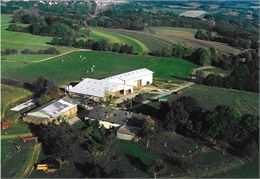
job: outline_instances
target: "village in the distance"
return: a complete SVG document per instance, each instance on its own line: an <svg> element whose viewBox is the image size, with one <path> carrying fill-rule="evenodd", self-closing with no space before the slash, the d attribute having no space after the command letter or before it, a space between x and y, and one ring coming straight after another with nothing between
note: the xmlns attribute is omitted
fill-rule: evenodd
<svg viewBox="0 0 260 179"><path fill-rule="evenodd" d="M117 0L73 0L69 1L35 0L14 1L10 0L1 0L1 178L259 178L259 15L260 3L256 1L139 1Z"/></svg>

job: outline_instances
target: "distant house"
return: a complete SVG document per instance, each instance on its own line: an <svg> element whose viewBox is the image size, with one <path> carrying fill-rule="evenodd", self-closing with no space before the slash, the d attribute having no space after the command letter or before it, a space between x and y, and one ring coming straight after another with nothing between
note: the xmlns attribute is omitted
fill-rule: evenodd
<svg viewBox="0 0 260 179"><path fill-rule="evenodd" d="M79 104L78 102L68 97L64 97L64 98L53 101L42 106L28 113L27 114L24 118L23 120L26 122L36 124L43 124L47 125L48 123L53 121L54 119L58 119L59 117L69 119L74 118L77 114L78 109L77 108L77 104Z"/></svg>
<svg viewBox="0 0 260 179"><path fill-rule="evenodd" d="M145 120L148 116L143 115L130 112L117 109L104 107L99 105L96 105L90 112L86 118L88 120L92 120L90 121L97 120L99 123L99 125L107 129L109 129L115 127L120 127L117 131L117 136L119 139L128 140L132 140L141 129L142 128L145 121Z"/></svg>
<svg viewBox="0 0 260 179"><path fill-rule="evenodd" d="M120 96L129 94L134 92L134 88L138 88L147 85L151 84L153 81L153 72L145 68L141 69L140 69L128 72L105 78L100 80L96 79L86 78L75 86L70 88L68 88L68 91L73 94L96 97L103 97L108 93L116 97L120 97Z"/></svg>

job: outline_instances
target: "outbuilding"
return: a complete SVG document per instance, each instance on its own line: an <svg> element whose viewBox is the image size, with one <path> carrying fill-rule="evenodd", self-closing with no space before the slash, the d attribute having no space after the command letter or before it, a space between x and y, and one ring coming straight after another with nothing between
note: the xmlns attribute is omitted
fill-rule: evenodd
<svg viewBox="0 0 260 179"><path fill-rule="evenodd" d="M78 106L79 102L66 96L66 97L59 99L55 100L40 107L28 113L27 114L23 119L26 122L36 124L43 124L47 125L48 123L53 121L54 119L58 119L59 117L69 119L76 117L78 109L77 108L77 104Z"/></svg>

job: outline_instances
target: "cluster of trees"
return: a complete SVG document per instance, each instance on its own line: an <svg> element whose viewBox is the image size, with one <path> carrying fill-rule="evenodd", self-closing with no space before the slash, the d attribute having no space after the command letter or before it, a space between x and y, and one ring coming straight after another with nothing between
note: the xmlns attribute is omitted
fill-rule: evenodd
<svg viewBox="0 0 260 179"><path fill-rule="evenodd" d="M51 44L56 45L70 46L78 48L86 49L90 49L100 51L108 51L122 53L133 54L133 46L129 46L128 44L122 44L116 43L110 44L105 40L102 39L98 41L95 41L91 39L85 40L85 41L81 39L82 40L76 40L75 38L67 37L63 37L61 38L53 38L51 42Z"/></svg>
<svg viewBox="0 0 260 179"><path fill-rule="evenodd" d="M16 54L18 53L18 50L14 49L8 49L10 48L3 50L1 50L1 54L3 55L7 55Z"/></svg>
<svg viewBox="0 0 260 179"><path fill-rule="evenodd" d="M242 115L240 112L235 109L228 106L220 105L222 106L217 106L214 110L208 111L201 108L195 98L187 96L188 97L182 97L177 100L173 102L171 106L163 107L161 110L165 113L164 121L162 121L163 125L166 130L175 130L180 133L187 135L200 137L205 139L215 145L215 144L219 146L224 150L238 155L242 155L246 156L251 155L256 155L258 152L259 143L258 138L258 134L259 130L258 121L259 121L258 117L247 114Z"/></svg>
<svg viewBox="0 0 260 179"><path fill-rule="evenodd" d="M168 26L177 27L196 28L200 28L209 29L210 27L207 22L202 21L199 19L195 19L177 16L177 15L170 13L151 12L147 12L143 11L142 7L137 8L129 4L125 5L116 6L107 10L103 12L97 17L93 19L88 20L88 24L95 26L100 26L108 28L120 28L134 30L142 30L150 26Z"/></svg>
<svg viewBox="0 0 260 179"><path fill-rule="evenodd" d="M214 14L205 15L205 18L210 20L214 20L216 25L211 29L208 29L206 32L202 33L199 31L197 32L195 37L200 39L217 41L227 43L231 46L248 49L248 48L257 49L259 48L259 44L258 29L259 19L257 15L256 20L251 21L246 19L247 12L245 11L239 11L238 14L233 16L231 15L224 14L226 13L221 12ZM216 37L212 37L211 35L211 31L216 32L217 36Z"/></svg>
<svg viewBox="0 0 260 179"><path fill-rule="evenodd" d="M41 105L52 100L57 98L61 96L60 90L55 82L56 81L48 80L42 76L33 81L31 89L33 92L34 97L38 99L38 103Z"/></svg>
<svg viewBox="0 0 260 179"><path fill-rule="evenodd" d="M197 73L197 82L200 83L211 86L230 88L241 90L251 91L252 92L259 93L259 56L257 51L253 50L249 50L237 56L232 56L230 59L234 62L231 67L232 71L228 76L223 77L219 75L210 74L205 77L201 76L201 73Z"/></svg>
<svg viewBox="0 0 260 179"><path fill-rule="evenodd" d="M20 52L23 54L59 54L60 53L59 50L55 49L57 48L52 47L45 50L41 50L35 51L29 49L25 49Z"/></svg>
<svg viewBox="0 0 260 179"><path fill-rule="evenodd" d="M69 17L65 17L60 15L52 14L40 15L36 9L32 8L33 9L23 9L15 11L14 10L13 22L18 23L16 22L31 24L27 27L22 27L18 25L14 24L10 24L7 29L11 31L28 32L32 34L40 35L53 36L59 36L57 37L66 36L83 37L87 37L89 34L89 29L85 28L80 28L86 25L85 22L80 19L71 18Z"/></svg>
<svg viewBox="0 0 260 179"><path fill-rule="evenodd" d="M185 59L199 65L205 66L211 64L211 61L213 54L214 49L197 48L189 47L184 46L180 44L178 44L168 48L164 48L155 50L151 52L149 52L149 55L156 56L160 56L167 57L172 56Z"/></svg>

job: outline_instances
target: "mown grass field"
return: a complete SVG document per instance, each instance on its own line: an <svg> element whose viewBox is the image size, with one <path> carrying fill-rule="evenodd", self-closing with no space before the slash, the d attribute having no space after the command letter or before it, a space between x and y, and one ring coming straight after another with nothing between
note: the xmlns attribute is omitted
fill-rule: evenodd
<svg viewBox="0 0 260 179"><path fill-rule="evenodd" d="M10 15L5 14L1 14L1 50L3 50L9 48L13 49L17 49L18 51L26 49L37 50L43 50L52 47L54 47L48 44L46 44L52 40L52 37L48 37L29 34L30 33L15 32L6 30L6 29L9 25L11 20L12 20L12 16ZM43 55L19 54L16 54L12 55L2 55L2 59L26 61L43 59L52 56L56 56L54 55ZM56 48L62 53L63 53L72 49L71 48L63 47L55 47Z"/></svg>
<svg viewBox="0 0 260 179"><path fill-rule="evenodd" d="M218 105L228 105L236 108L243 113L248 113L256 115L259 115L259 95L254 93L247 92L221 88L205 86L203 85L194 85L189 88L184 89L181 94L188 95L189 95L196 98L201 105L207 109L213 109Z"/></svg>
<svg viewBox="0 0 260 179"><path fill-rule="evenodd" d="M66 84L71 81L78 80L83 77L98 78L103 78L120 73L141 68L147 68L154 71L154 79L157 80L170 80L168 79L179 81L178 78L187 78L190 73L197 65L187 61L180 59L171 57L169 58L156 57L144 56L130 55L106 52L82 51L80 52L75 52L59 57L46 61L37 63L29 64L2 62L2 76L16 79L20 80L31 81L35 80L38 76L44 76L50 79L54 79L59 84ZM94 64L95 66L94 72L90 72L90 69ZM83 58L85 57L85 60L81 61L80 56Z"/></svg>
<svg viewBox="0 0 260 179"><path fill-rule="evenodd" d="M138 40L144 44L146 45L149 50L150 51L155 50L161 48L166 48L172 45L172 43L170 43L157 37L153 36L153 34L146 32L136 31L121 29L108 29L113 32L114 32L130 37Z"/></svg>
<svg viewBox="0 0 260 179"><path fill-rule="evenodd" d="M20 88L10 86L2 84L1 85L1 114L3 118L6 114L5 114L11 107L11 106L20 101L28 97L32 94L30 91Z"/></svg>
<svg viewBox="0 0 260 179"><path fill-rule="evenodd" d="M211 41L207 41L196 39L195 40L194 33L194 29L190 31L185 28L182 31L181 28L176 28L178 29L167 27L153 27L149 29L151 30L150 31L155 34L160 35L160 38L165 39L171 42L176 43L183 43L192 46L197 47L201 47L208 48L213 47L220 52L228 54L231 53L237 54L241 52L241 50L234 48L223 43Z"/></svg>
<svg viewBox="0 0 260 179"><path fill-rule="evenodd" d="M148 49L145 44L138 40L131 37L126 36L124 35L109 31L103 28L93 28L95 27L91 28L90 38L94 39L95 40L99 40L104 39L111 43L115 43L126 44L133 46L134 50L134 51L139 52L143 52L143 51L147 52L148 50Z"/></svg>

